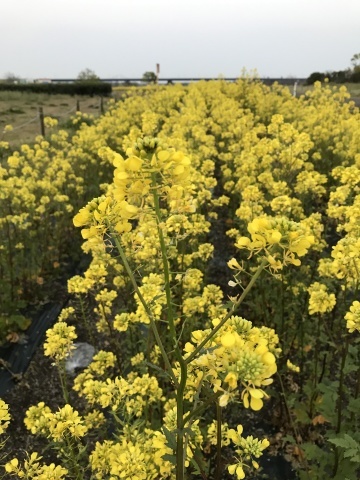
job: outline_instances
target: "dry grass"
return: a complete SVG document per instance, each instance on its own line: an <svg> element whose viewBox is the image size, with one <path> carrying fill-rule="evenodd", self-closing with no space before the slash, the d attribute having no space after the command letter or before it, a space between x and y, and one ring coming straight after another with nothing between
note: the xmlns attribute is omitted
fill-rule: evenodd
<svg viewBox="0 0 360 480"><path fill-rule="evenodd" d="M0 92L0 139L8 141L13 146L19 145L25 143L33 142L35 137L40 134L39 107L42 107L45 116L50 116L59 119L60 126L68 121L71 115L75 114L78 101L81 112L95 115L96 116L100 115L100 97L79 97L67 95L60 95L40 94L24 92ZM10 124L15 130L2 134L4 127ZM104 99L104 108L108 99Z"/></svg>

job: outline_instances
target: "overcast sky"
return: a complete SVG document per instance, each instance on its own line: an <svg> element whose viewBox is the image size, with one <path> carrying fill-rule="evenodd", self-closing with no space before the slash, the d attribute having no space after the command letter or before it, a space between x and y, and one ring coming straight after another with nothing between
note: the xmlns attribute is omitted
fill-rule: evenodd
<svg viewBox="0 0 360 480"><path fill-rule="evenodd" d="M0 0L0 78L11 72L23 78L75 78L82 69L89 68L102 78L116 77L120 78L139 77L146 71L155 71L156 62L160 64L160 77L216 77L221 74L227 77L238 77L244 67L248 70L256 69L261 77L306 77L314 71L340 70L349 67L351 57L360 51L360 0Z"/></svg>

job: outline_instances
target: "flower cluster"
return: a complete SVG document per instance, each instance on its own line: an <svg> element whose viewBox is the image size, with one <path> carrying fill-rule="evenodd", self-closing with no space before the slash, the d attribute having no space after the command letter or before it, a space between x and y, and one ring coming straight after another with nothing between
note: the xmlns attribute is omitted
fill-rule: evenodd
<svg viewBox="0 0 360 480"><path fill-rule="evenodd" d="M230 428L228 435L230 439L236 447L235 451L238 457L237 462L228 466L229 473L234 475L240 480L245 478L245 474L244 467L248 467L250 466L247 462L251 461L251 465L256 469L258 469L259 465L255 458L258 459L262 454L263 450L269 446L270 442L266 439L261 441L250 436L246 437L247 438L242 437L243 427L239 424L236 430Z"/></svg>
<svg viewBox="0 0 360 480"><path fill-rule="evenodd" d="M0 401L0 434L3 434L9 425L10 417L8 406L1 398Z"/></svg>
<svg viewBox="0 0 360 480"><path fill-rule="evenodd" d="M74 326L68 326L65 322L59 321L54 326L52 329L47 330L46 335L46 340L44 346L45 355L51 357L58 363L66 359L66 358L74 347L73 342L77 337Z"/></svg>
<svg viewBox="0 0 360 480"><path fill-rule="evenodd" d="M190 169L190 159L181 152L177 152L173 149L161 147L161 142L156 138L138 139L135 145L127 150L127 158L125 159L118 153L108 148L103 148L98 152L101 157L111 161L115 167L113 183L109 189L108 195L92 201L74 217L74 225L78 227L88 227L82 229L83 238L89 239L98 236L104 235L108 225L113 225L114 230L120 234L128 232L132 229L131 220L136 219L145 214L153 202L153 190L156 189L158 197L167 201L171 212L176 213L194 211L195 207L187 190L187 181ZM154 179L161 174L161 182L158 186L154 185Z"/></svg>
<svg viewBox="0 0 360 480"><path fill-rule="evenodd" d="M303 257L314 242L314 236L310 234L306 228L300 224L289 220L285 217L258 217L248 224L248 230L251 235L251 240L247 237L239 237L235 244L236 248L249 250L251 255L255 253L262 253L267 260L269 268L274 271L281 270L284 265L291 264L298 266L302 264L298 257Z"/></svg>
<svg viewBox="0 0 360 480"><path fill-rule="evenodd" d="M326 285L315 282L307 289L310 295L309 300L309 311L310 315L317 313L323 313L332 311L335 306L336 302L336 296L332 293L329 294L327 291Z"/></svg>
<svg viewBox="0 0 360 480"><path fill-rule="evenodd" d="M216 334L198 357L189 364L191 374L189 375L187 397L192 398L200 384L205 382L209 383L215 392L222 392L218 402L223 408L231 401L239 397L240 390L244 406L253 410L260 410L263 405L263 398L267 397L263 387L273 383L271 377L277 372L276 357L281 351L277 346L279 340L274 331L265 327L259 328L253 327L251 322L237 316L232 316L225 325ZM194 350L196 345L200 343L211 330L200 330L192 332L192 343L188 342L184 347L188 355ZM220 318L213 320L214 327L219 323Z"/></svg>
<svg viewBox="0 0 360 480"><path fill-rule="evenodd" d="M65 438L81 438L86 434L87 428L84 423L84 419L75 411L71 405L67 404L54 413L41 401L37 406L33 406L28 409L24 422L27 428L34 434L40 434L52 439L57 443Z"/></svg>
<svg viewBox="0 0 360 480"><path fill-rule="evenodd" d="M347 320L346 326L350 333L354 332L356 329L359 333L360 331L360 302L358 301L354 301L350 307L350 311L346 313L345 318L346 322Z"/></svg>
<svg viewBox="0 0 360 480"><path fill-rule="evenodd" d="M21 478L41 480L59 480L67 478L68 470L59 465L52 464L48 465L41 464L42 457L37 452L33 452L24 462L22 466L19 463L19 459L15 458L5 464L5 471L16 478Z"/></svg>

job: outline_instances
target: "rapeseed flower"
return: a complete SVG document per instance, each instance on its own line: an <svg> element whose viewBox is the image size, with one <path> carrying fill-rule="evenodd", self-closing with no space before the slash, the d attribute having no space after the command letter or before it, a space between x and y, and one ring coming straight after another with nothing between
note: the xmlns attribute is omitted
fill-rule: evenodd
<svg viewBox="0 0 360 480"><path fill-rule="evenodd" d="M345 318L346 322L347 320L346 326L349 332L352 333L356 330L360 333L360 302L358 301L354 301L350 307L350 311L346 313Z"/></svg>
<svg viewBox="0 0 360 480"><path fill-rule="evenodd" d="M0 434L3 434L9 425L10 417L8 405L1 399L0 400Z"/></svg>
<svg viewBox="0 0 360 480"><path fill-rule="evenodd" d="M310 315L318 313L324 313L332 311L335 306L336 302L336 296L332 293L328 293L326 285L315 282L307 289L310 295L309 300L309 311Z"/></svg>
<svg viewBox="0 0 360 480"><path fill-rule="evenodd" d="M46 356L52 357L55 361L55 363L58 363L66 359L66 358L74 348L73 342L77 337L74 326L70 326L63 322L57 322L52 329L47 330L46 335L46 339L44 345L44 352Z"/></svg>

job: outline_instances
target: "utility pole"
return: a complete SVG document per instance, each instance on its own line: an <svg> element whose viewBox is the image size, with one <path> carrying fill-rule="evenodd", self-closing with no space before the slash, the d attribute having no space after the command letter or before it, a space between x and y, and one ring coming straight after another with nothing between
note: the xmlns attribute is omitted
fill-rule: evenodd
<svg viewBox="0 0 360 480"><path fill-rule="evenodd" d="M160 65L158 62L156 65L156 83L158 83L159 79L160 69Z"/></svg>

